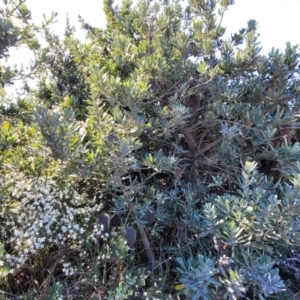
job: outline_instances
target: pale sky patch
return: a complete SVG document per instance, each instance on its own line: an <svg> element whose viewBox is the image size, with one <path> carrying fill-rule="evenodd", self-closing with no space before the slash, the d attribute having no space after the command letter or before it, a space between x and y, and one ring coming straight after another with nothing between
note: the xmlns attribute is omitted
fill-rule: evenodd
<svg viewBox="0 0 300 300"><path fill-rule="evenodd" d="M261 53L266 54L274 47L284 50L286 42L291 42L293 45L300 44L300 22L299 18L300 8L300 0L236 0L235 3L225 14L223 25L227 28L226 34L238 31L238 28L246 27L248 19L255 19L258 23L258 31L260 34L259 40L263 48Z"/></svg>

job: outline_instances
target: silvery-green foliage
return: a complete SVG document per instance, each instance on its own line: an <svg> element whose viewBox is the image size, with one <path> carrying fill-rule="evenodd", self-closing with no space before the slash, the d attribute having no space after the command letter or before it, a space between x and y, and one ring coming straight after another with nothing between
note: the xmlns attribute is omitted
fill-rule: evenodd
<svg viewBox="0 0 300 300"><path fill-rule="evenodd" d="M244 277L237 271L229 270L229 275L225 274L225 272L223 272L223 274L225 278L219 277L219 280L222 284L225 289L225 291L222 289L220 293L225 299L236 300L240 298L244 298L245 294L247 290L246 285L247 283Z"/></svg>
<svg viewBox="0 0 300 300"><path fill-rule="evenodd" d="M275 194L274 184L267 181L267 179L256 171L255 164L247 162L242 174L242 178L239 182L238 195L225 194L210 200L210 203L206 203L201 215L201 227L203 231L203 236L210 234L216 235L227 245L231 246L234 254L237 245L245 248L262 247L267 247L263 241L269 240L276 244L282 241L287 241L287 235L294 230L291 226L298 215L299 208L299 204L287 194L283 192L281 195ZM289 193L293 191L297 193L297 186L293 190L290 186Z"/></svg>
<svg viewBox="0 0 300 300"><path fill-rule="evenodd" d="M66 165L73 167L77 167L77 172L83 174L78 169L83 165L85 155L88 151L88 143L83 143L86 136L86 127L82 122L76 121L74 112L71 110L62 110L59 106L52 111L42 107L36 107L36 111L34 113L36 121L39 127L41 142L44 144L46 148L51 150L51 153L54 158L64 161Z"/></svg>
<svg viewBox="0 0 300 300"><path fill-rule="evenodd" d="M272 262L271 258L266 257L262 257L258 258L256 262L252 263L251 265L247 265L244 269L240 270L240 272L245 278L248 282L248 284L255 286L253 287L258 287L257 295L260 299L264 299L271 295L281 292L286 290L286 287L279 275L279 269L274 266L274 262Z"/></svg>
<svg viewBox="0 0 300 300"><path fill-rule="evenodd" d="M240 298L248 289L252 285L261 299L286 290L286 286L280 277L278 271L274 266L276 260L282 260L289 252L287 243L293 243L293 237L297 237L299 203L289 193L298 193L297 187L284 189L280 197L274 193L273 184L267 181L265 177L257 172L255 163L246 162L242 174L237 195L226 194L212 198L204 206L202 212L184 210L185 216L182 220L191 231L199 226L197 237L213 237L218 240L218 246L214 245L220 253L230 246L232 257L244 265L240 267L239 271L230 271L228 275L213 277L221 286L220 291L226 290L226 298L235 299L239 294ZM192 281L196 286L197 278L195 274L190 277L185 274L185 279L179 279L186 286L192 287ZM265 258L252 254L255 249L272 254L273 260L269 257ZM277 253L273 250L276 244L287 252ZM182 259L179 259L180 267L184 266ZM265 244L266 240L271 244ZM184 293L188 295L188 289ZM197 295L195 290L193 295Z"/></svg>
<svg viewBox="0 0 300 300"><path fill-rule="evenodd" d="M142 163L149 168L151 168L158 172L162 172L166 171L170 172L171 171L176 167L178 163L178 159L174 156L167 156L163 155L163 153L162 149L160 149L152 155L151 153L148 153Z"/></svg>
<svg viewBox="0 0 300 300"><path fill-rule="evenodd" d="M215 275L219 273L219 271L216 267L216 262L213 258L205 257L199 253L196 258L190 256L188 259L178 258L176 260L178 264L177 270L180 276L179 280L184 286L184 292L190 299L195 300L200 298L206 300L212 299L216 288L222 284L215 279Z"/></svg>

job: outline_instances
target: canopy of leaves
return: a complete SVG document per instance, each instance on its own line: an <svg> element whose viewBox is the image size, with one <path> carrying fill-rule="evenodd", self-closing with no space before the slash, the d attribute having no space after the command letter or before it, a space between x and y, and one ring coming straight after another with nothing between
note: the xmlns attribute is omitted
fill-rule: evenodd
<svg viewBox="0 0 300 300"><path fill-rule="evenodd" d="M299 48L288 43L284 52L274 49L266 56L260 54L256 21L252 20L228 39L224 38L223 17L234 1L218 0L161 1L140 0L135 3L125 0L118 6L111 0L104 0L104 9L108 23L104 29L95 28L83 19L79 19L87 34L85 42L79 42L68 20L64 37L60 38L49 31L46 25L37 31L43 30L46 46L33 47L37 63L31 75L38 82L35 88L26 87L26 93L17 102L2 106L0 117L1 204L0 255L2 288L11 294L52 297L61 296L81 298L103 296L112 299L148 299L169 299L181 294L190 299L274 299L279 296L289 300L298 292L300 273L299 200L300 174L299 113L300 88ZM24 37L27 21L22 19L22 27L15 27L1 9L6 32L1 40L1 58ZM24 18L31 15L22 2L16 8Z"/></svg>

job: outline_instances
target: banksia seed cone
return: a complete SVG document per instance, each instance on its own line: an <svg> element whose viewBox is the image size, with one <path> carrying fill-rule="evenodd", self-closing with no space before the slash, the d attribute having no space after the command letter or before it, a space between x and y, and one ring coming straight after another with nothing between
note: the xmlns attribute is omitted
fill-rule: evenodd
<svg viewBox="0 0 300 300"><path fill-rule="evenodd" d="M121 227L122 223L122 222L121 218L119 214L114 214L111 218L110 222L110 226L113 227Z"/></svg>
<svg viewBox="0 0 300 300"><path fill-rule="evenodd" d="M151 224L155 222L156 218L156 213L154 209L152 208L150 208L145 211L145 215L143 216L143 220L147 221L149 223L147 224Z"/></svg>
<svg viewBox="0 0 300 300"><path fill-rule="evenodd" d="M187 231L185 227L181 232L180 239L182 243L187 243L188 241Z"/></svg>
<svg viewBox="0 0 300 300"><path fill-rule="evenodd" d="M132 227L125 227L125 230L124 237L126 241L128 246L131 248L134 246L136 239L136 230Z"/></svg>
<svg viewBox="0 0 300 300"><path fill-rule="evenodd" d="M102 232L104 233L108 233L110 230L110 215L104 212L103 211L100 215L99 213L98 219L98 223L103 226L103 228Z"/></svg>

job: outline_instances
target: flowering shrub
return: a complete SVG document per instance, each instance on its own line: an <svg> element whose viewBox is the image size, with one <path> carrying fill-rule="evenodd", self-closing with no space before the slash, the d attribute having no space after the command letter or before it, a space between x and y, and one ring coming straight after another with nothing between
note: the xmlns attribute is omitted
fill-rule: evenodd
<svg viewBox="0 0 300 300"><path fill-rule="evenodd" d="M14 173L12 172L8 175L3 175L1 185L2 194L1 217L2 222L1 233L2 238L9 246L7 253L3 253L1 259L2 263L8 267L10 273L24 265L30 256L36 254L40 250L53 245L62 245L67 243L75 247L80 247L84 236L84 240L96 243L101 235L101 227L93 222L96 212L100 210L101 206L95 203L95 200L87 201L86 195L79 195L72 187L68 186L60 189L53 179L43 177L35 178L30 178L22 173Z"/></svg>

